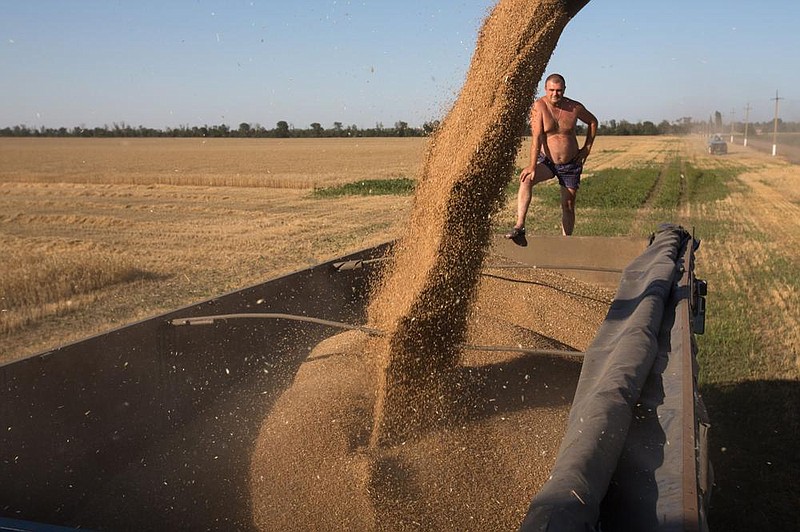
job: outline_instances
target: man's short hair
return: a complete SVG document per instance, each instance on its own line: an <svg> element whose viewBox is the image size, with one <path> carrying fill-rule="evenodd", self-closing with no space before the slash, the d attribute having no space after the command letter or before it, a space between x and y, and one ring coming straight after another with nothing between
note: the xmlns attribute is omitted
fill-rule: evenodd
<svg viewBox="0 0 800 532"><path fill-rule="evenodd" d="M562 85L566 86L566 83L564 78L561 74L555 73L549 75L546 79L545 83L547 83L551 81L556 81L561 83Z"/></svg>

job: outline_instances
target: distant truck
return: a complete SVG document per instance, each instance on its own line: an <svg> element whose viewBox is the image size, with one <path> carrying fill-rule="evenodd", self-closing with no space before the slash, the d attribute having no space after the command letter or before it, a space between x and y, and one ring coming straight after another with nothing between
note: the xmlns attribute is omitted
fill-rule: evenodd
<svg viewBox="0 0 800 532"><path fill-rule="evenodd" d="M727 146L726 142L722 139L720 135L713 135L710 139L708 143L708 154L727 154Z"/></svg>

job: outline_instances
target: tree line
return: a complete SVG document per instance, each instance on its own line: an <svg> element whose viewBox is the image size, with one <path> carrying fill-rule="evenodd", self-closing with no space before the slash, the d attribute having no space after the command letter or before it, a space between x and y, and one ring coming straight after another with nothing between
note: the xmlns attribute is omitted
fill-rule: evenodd
<svg viewBox="0 0 800 532"><path fill-rule="evenodd" d="M77 126L70 128L30 127L24 124L0 128L0 136L9 137L198 137L225 138L324 138L347 137L420 137L430 135L441 123L437 120L426 122L420 127L413 127L403 121L396 121L393 127L385 127L381 122L370 128L361 128L355 125L344 126L342 122L335 122L327 129L317 122L311 123L308 128L297 128L283 120L277 122L274 128L267 129L259 124L240 123L237 129L224 124L196 126L183 125L175 128L159 129L118 123L96 127ZM728 133L730 125L723 127L720 116L713 120L696 122L689 116L671 122L664 120L657 124L651 121L629 122L625 120L611 120L599 123L598 134L622 136L633 135L673 135L714 132ZM774 125L773 121L749 123L749 130L754 137L760 131L772 133ZM800 132L800 122L785 122L778 119L778 132ZM744 122L734 122L734 131L744 131ZM576 130L579 135L585 134L586 127L580 124Z"/></svg>
<svg viewBox="0 0 800 532"><path fill-rule="evenodd" d="M92 127L83 126L51 128L42 126L37 128L22 125L0 128L0 136L23 137L199 137L226 138L297 138L350 137L416 137L427 136L439 125L439 121L425 122L422 127L411 127L407 122L397 121L393 127L385 127L381 122L370 128L360 128L355 125L345 126L340 122L334 122L330 128L323 127L320 123L314 122L307 128L297 128L285 121L278 121L274 128L268 129L260 125L243 122L235 129L225 124L196 126L183 125L173 128L158 129L141 126L136 127L123 123Z"/></svg>

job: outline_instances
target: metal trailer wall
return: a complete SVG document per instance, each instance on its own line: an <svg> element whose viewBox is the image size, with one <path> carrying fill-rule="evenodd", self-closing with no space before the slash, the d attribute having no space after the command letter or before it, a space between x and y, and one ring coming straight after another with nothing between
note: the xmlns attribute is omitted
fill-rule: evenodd
<svg viewBox="0 0 800 532"><path fill-rule="evenodd" d="M264 415L292 380L300 364L319 341L339 331L327 327L293 321L224 321L202 326L172 327L171 319L245 312L273 312L312 316L350 323L362 323L367 297L368 272L362 268L341 273L328 263L127 326L0 367L2 436L0 470L0 529L47 530L36 523L113 530L215 529L252 529L248 482L249 456ZM386 244L339 260L369 259L385 255Z"/></svg>
<svg viewBox="0 0 800 532"><path fill-rule="evenodd" d="M200 316L266 312L304 315L351 323L363 323L370 269L336 270L331 262L144 321L0 367L3 460L0 464L0 530L57 530L55 525L114 530L171 529L252 529L248 479L249 459L260 424L315 344L338 331L322 326L291 321L217 321L201 326L172 326L175 320ZM522 530L695 530L704 528L703 509L711 479L706 470L704 410L697 394L692 331L696 332L700 302L693 276L693 241L681 227L666 227L624 271L614 304L587 354L564 442L550 483L534 498ZM587 432L589 418L578 410L592 391L604 396L618 395L612 409L598 416L613 424L582 440L575 435ZM537 260L586 260L597 241L574 239L554 243L555 256L540 255ZM586 491L575 483L554 484L586 473L574 458L575 447L587 448L592 466L604 481ZM633 366L635 378L608 369L619 368L616 349L632 340L645 348ZM335 261L364 260L385 256L388 243ZM533 257L502 240L497 248L513 259L535 264ZM587 528L570 528L540 517L583 516ZM634 332L626 328L635 313L650 316ZM618 260L623 242L602 245ZM575 243L575 257L561 256ZM604 258L594 257L589 262L602 267Z"/></svg>

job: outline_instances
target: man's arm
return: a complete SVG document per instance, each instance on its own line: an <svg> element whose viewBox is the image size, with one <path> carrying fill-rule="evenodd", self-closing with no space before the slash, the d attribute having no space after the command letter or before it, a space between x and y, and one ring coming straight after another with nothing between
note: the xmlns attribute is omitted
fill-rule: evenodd
<svg viewBox="0 0 800 532"><path fill-rule="evenodd" d="M581 105L577 117L582 121L587 124L587 133L585 139L584 146L579 151L579 156L582 162L585 162L589 155L597 132L598 122L597 118L590 112L586 108Z"/></svg>
<svg viewBox="0 0 800 532"><path fill-rule="evenodd" d="M542 112L538 109L539 101L537 100L532 107L531 112L531 133L532 137L531 141L530 160L530 164L520 173L520 181L524 181L529 178L532 179L533 177L539 153L541 149L541 141L543 129Z"/></svg>

